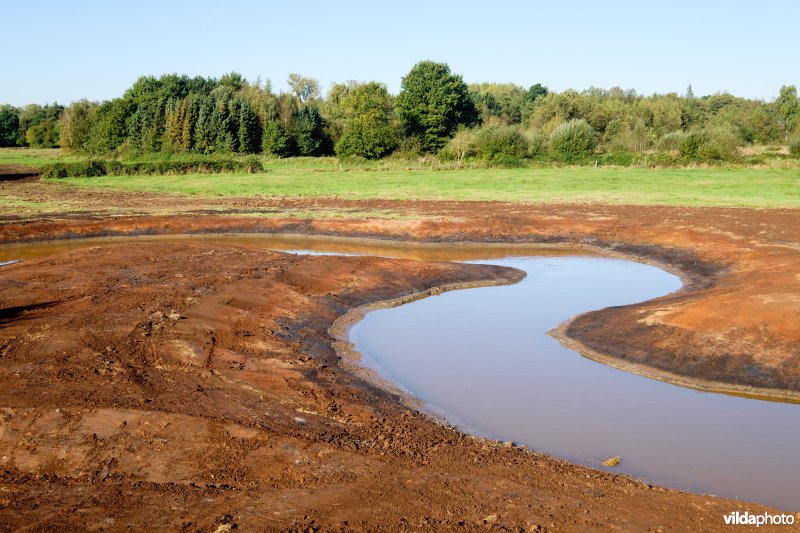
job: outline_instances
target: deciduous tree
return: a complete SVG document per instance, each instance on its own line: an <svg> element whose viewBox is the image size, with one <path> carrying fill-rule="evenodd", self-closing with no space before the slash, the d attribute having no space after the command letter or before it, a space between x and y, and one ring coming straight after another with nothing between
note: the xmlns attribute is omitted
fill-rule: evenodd
<svg viewBox="0 0 800 533"><path fill-rule="evenodd" d="M406 135L419 138L422 149L428 152L434 152L441 148L459 125L470 125L476 121L477 115L475 106L468 94L468 89L461 76L452 74L447 64L430 61L423 61L415 65L402 81L402 88L396 103L398 112Z"/></svg>

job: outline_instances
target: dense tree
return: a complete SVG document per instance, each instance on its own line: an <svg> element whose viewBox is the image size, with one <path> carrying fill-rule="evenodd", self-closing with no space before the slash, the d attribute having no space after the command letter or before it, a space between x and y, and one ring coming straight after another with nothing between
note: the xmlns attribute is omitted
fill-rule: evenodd
<svg viewBox="0 0 800 533"><path fill-rule="evenodd" d="M529 88L526 93L525 96L526 101L531 103L542 97L547 96L549 92L548 88L540 83L536 83Z"/></svg>
<svg viewBox="0 0 800 533"><path fill-rule="evenodd" d="M743 144L793 144L800 134L800 104L795 86L782 87L778 98L771 102L740 98L725 92L701 97L692 93L643 96L623 88L570 90L554 93L539 83L526 89L512 83L481 83L468 86L444 64L425 61L416 65L403 80L401 94L395 99L380 83L336 83L323 98L317 80L296 74L289 75L290 91L273 93L270 82L250 82L234 71L217 79L176 75L142 76L120 97L103 103L75 102L66 109L56 104L0 107L0 146L62 146L67 150L91 153L213 152L267 153L279 157L332 154L378 159L396 149L407 158L438 151L445 144L442 155L461 162L471 157L513 164L513 159L549 153L559 157L592 152L646 154L654 149L698 159L730 158ZM591 135L566 136L591 131Z"/></svg>
<svg viewBox="0 0 800 533"><path fill-rule="evenodd" d="M215 105L210 118L210 126L213 142L212 147L212 151L226 153L237 151L238 145L238 136L236 133L237 129L231 107L230 103L222 101Z"/></svg>
<svg viewBox="0 0 800 533"><path fill-rule="evenodd" d="M17 109L9 105L2 105L0 108L0 147L6 147L15 146L17 142L19 127L19 113Z"/></svg>
<svg viewBox="0 0 800 533"><path fill-rule="evenodd" d="M521 122L523 106L526 102L526 91L520 86L510 83L482 83L469 85L471 98L477 107L482 122L497 122L503 124L512 124Z"/></svg>
<svg viewBox="0 0 800 533"><path fill-rule="evenodd" d="M325 134L324 121L318 108L314 106L302 106L295 115L293 122L293 131L294 143L297 151L297 155L306 156L310 156L325 155L329 149L327 136Z"/></svg>
<svg viewBox="0 0 800 533"><path fill-rule="evenodd" d="M338 143L344 131L345 125L348 120L347 113L344 106L344 101L351 91L358 87L360 83L352 80L345 83L339 83L333 84L326 97L320 104L320 112L322 113L326 128L326 132L334 145Z"/></svg>
<svg viewBox="0 0 800 533"><path fill-rule="evenodd" d="M469 96L468 89L461 76L452 74L448 64L424 61L415 65L402 81L402 88L396 102L398 113L406 135L418 138L422 149L428 152L434 152L441 148L460 125L469 125L477 120L477 110Z"/></svg>
<svg viewBox="0 0 800 533"><path fill-rule="evenodd" d="M385 86L376 82L371 82L355 87L342 100L342 106L345 116L345 124L342 136L336 146L337 155L364 157L368 159L376 159L385 155L397 146L399 138L399 133L394 121L392 104L392 100Z"/></svg>
<svg viewBox="0 0 800 533"><path fill-rule="evenodd" d="M798 120L800 120L800 101L798 101L796 86L781 86L779 97L776 102L778 108L779 116L781 117L785 138L788 138L789 132L793 131L798 125Z"/></svg>
<svg viewBox="0 0 800 533"><path fill-rule="evenodd" d="M259 150L261 143L258 120L248 101L244 99L239 104L238 138L240 151L246 153L253 153Z"/></svg>
<svg viewBox="0 0 800 533"><path fill-rule="evenodd" d="M184 141L184 125L186 120L188 109L186 99L180 100L172 100L167 104L166 115L165 141L168 148L175 152L186 151L190 147Z"/></svg>
<svg viewBox="0 0 800 533"><path fill-rule="evenodd" d="M135 137L133 124L134 120L133 114L135 109L133 103L125 98L121 98L102 103L93 114L93 123L89 141L83 145L85 150L97 153L103 153L115 150L123 145L130 135L133 142L129 143L130 147L140 145L140 138Z"/></svg>
<svg viewBox="0 0 800 533"><path fill-rule="evenodd" d="M57 124L65 108L55 102L54 104L42 106L35 104L30 104L22 108L19 112L19 124L17 144L21 146L50 147L58 146L58 129ZM28 135L28 131L35 128L35 131ZM30 144L32 140L34 144Z"/></svg>
<svg viewBox="0 0 800 533"><path fill-rule="evenodd" d="M25 141L28 146L36 148L54 148L59 146L59 135L58 122L52 119L48 119L28 128L25 134Z"/></svg>
<svg viewBox="0 0 800 533"><path fill-rule="evenodd" d="M264 124L262 139L262 148L265 153L278 157L285 157L290 156L293 152L293 145L291 137L287 134L282 124L277 121L271 121Z"/></svg>
<svg viewBox="0 0 800 533"><path fill-rule="evenodd" d="M213 147L214 139L211 122L211 115L213 114L214 104L208 101L203 101L198 104L198 116L194 130L194 139L193 148L200 153L210 153Z"/></svg>
<svg viewBox="0 0 800 533"><path fill-rule="evenodd" d="M65 110L61 117L60 132L60 144L62 148L71 151L80 151L85 149L89 140L95 114L97 110L97 104L84 100L73 103Z"/></svg>

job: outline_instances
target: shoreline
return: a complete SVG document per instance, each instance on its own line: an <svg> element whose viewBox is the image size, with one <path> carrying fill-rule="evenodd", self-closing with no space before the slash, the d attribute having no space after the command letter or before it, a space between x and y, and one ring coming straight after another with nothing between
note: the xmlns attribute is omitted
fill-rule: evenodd
<svg viewBox="0 0 800 533"><path fill-rule="evenodd" d="M61 235L54 238L0 243L0 247L21 247L76 242L109 241L123 243L140 239L158 242L174 238L192 240L210 239L227 236L242 238L269 237L295 239L301 244L303 240L329 240L355 244L385 246L407 249L411 248L432 249L450 246L477 249L493 248L548 249L576 249L607 258L628 260L657 267L680 278L682 285L679 289L655 299L690 291L695 281L694 277L677 266L667 262L592 244L561 242L544 243L540 242L415 241L372 237L291 232L276 232L198 231L190 233L137 233L87 236ZM646 364L630 362L616 356L598 351L566 333L569 326L580 317L606 308L602 308L575 315L546 333L564 346L577 352L583 357L616 369L671 384L705 392L735 395L758 400L800 403L800 391L742 385L681 375ZM516 283L523 278L505 283L493 281L449 284L393 299L366 304L350 310L336 321L328 332L335 340L334 347L338 353L340 349L348 356L341 356L349 371L381 389L400 396L405 404L419 410L420 401L369 369L359 365L360 355L352 348L347 338L347 330L367 313L373 310L394 307L446 291ZM342 333L338 329L348 321L352 321ZM13 260L0 265L13 264ZM431 412L436 419L442 417Z"/></svg>

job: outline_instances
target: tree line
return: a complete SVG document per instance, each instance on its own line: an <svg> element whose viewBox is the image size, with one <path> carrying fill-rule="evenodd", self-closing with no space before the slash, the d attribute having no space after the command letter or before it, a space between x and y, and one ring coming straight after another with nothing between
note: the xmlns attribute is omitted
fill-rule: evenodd
<svg viewBox="0 0 800 533"><path fill-rule="evenodd" d="M800 107L795 86L782 86L779 97L771 102L742 98L725 93L696 97L690 87L683 96L675 93L645 96L620 88L553 92L540 83L527 88L511 83L485 83L468 85L445 64L422 60L403 78L399 95L391 95L383 83L337 82L323 97L317 80L291 73L288 92L274 92L270 83L250 82L236 72L213 78L171 75L140 77L121 97L99 103L82 100L65 107L57 105L0 106L0 146L61 147L70 151L92 154L191 153L263 153L278 157L331 155L376 159L395 153L405 157L432 153L451 160L511 161L545 155L566 159L601 153L674 153L692 159L726 159L745 145L786 144L800 154Z"/></svg>

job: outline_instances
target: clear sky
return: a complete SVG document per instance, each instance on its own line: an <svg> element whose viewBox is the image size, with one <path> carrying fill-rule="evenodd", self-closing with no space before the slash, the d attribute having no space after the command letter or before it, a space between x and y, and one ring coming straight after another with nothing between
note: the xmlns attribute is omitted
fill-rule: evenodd
<svg viewBox="0 0 800 533"><path fill-rule="evenodd" d="M706 0L657 2L600 0L588 2L550 0L546 2L489 0L368 2L307 0L303 2L124 0L82 1L0 0L3 48L0 58L0 102L16 105L57 101L65 104L78 99L102 100L119 96L139 75L173 72L214 77L233 70L249 78L271 79L275 89L285 89L288 72L318 78L324 90L334 81L375 80L386 83L392 92L398 93L402 76L420 59L445 61L469 83L482 81L513 82L526 86L539 82L555 90L618 86L647 94L655 92L684 92L690 83L696 95L727 91L738 95L772 100L784 84L800 85L800 2L795 0L725 1Z"/></svg>

